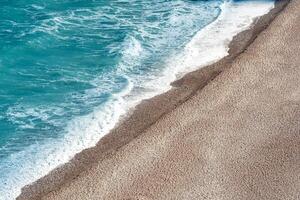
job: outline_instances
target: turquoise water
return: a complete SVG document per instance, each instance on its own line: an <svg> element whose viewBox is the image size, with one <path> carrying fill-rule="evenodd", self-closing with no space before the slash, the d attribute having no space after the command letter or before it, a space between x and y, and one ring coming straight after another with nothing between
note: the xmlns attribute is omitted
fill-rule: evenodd
<svg viewBox="0 0 300 200"><path fill-rule="evenodd" d="M167 89L169 82L175 78L170 64L170 59L181 53L186 46L197 33L220 16L223 0L200 1L184 0L159 0L155 1L147 0L133 0L129 1L117 0L108 1L104 0L29 0L25 1L17 0L0 0L0 199L13 199L20 191L21 187L44 175L50 170L70 159L75 153L95 144L97 140L111 129L122 114L141 100L152 96ZM202 59L201 54L197 58Z"/></svg>

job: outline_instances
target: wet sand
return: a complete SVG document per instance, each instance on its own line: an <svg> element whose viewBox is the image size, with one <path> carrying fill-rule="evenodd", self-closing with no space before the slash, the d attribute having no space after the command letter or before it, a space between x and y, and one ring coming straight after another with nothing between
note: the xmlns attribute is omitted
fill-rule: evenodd
<svg viewBox="0 0 300 200"><path fill-rule="evenodd" d="M109 134L98 142L96 147L81 152L70 162L52 172L32 185L25 187L19 199L171 199L300 199L300 65L300 1L292 0L285 9L272 21L287 1L280 1L272 12L258 20L253 28L238 35L231 44L230 55L217 63L187 75L173 84L174 88L168 92L143 102Z"/></svg>

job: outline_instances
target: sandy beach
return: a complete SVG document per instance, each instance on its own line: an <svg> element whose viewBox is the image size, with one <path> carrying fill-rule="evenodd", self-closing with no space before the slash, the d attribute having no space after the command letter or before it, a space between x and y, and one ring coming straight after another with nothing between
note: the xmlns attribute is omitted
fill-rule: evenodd
<svg viewBox="0 0 300 200"><path fill-rule="evenodd" d="M168 92L141 103L132 113L122 120L114 130L99 141L97 146L77 154L73 160L55 170L35 183L24 188L18 199L43 199L48 200L120 199L144 200L157 199L271 199L300 199L300 76L300 0L292 0L285 8L288 1L279 1L276 8L256 22L251 29L236 36L230 47L230 55L215 64L189 74L172 84L174 88Z"/></svg>

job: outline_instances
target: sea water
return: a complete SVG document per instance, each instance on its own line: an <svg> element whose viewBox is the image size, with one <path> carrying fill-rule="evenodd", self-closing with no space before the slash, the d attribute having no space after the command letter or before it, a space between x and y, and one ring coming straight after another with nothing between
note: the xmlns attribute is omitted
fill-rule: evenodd
<svg viewBox="0 0 300 200"><path fill-rule="evenodd" d="M51 170L69 160L77 153L84 149L95 145L99 139L113 128L121 116L143 99L149 98L168 90L171 82L188 72L220 59L228 54L228 45L233 36L239 32L248 28L255 18L268 12L275 5L273 0L248 0L242 1L222 0L78 0L0 0L0 200L11 200L19 195L22 187L45 175Z"/></svg>

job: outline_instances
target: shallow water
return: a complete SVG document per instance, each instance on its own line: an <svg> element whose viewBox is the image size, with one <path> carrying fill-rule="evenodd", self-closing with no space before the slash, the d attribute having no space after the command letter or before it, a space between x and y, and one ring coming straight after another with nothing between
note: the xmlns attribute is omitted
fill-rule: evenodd
<svg viewBox="0 0 300 200"><path fill-rule="evenodd" d="M13 199L19 194L21 187L44 175L52 169L68 160L76 153L93 145L114 126L120 116L142 99L150 97L170 89L169 83L185 72L193 70L198 67L217 60L226 55L228 44L233 35L248 27L255 17L265 13L274 5L273 1L228 1L218 0L204 1L180 0L166 1L134 0L130 1L120 0L107 1L101 0L63 0L59 1L53 0L1 0L0 5L0 199Z"/></svg>

